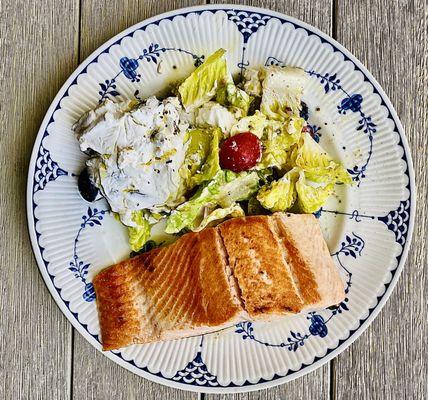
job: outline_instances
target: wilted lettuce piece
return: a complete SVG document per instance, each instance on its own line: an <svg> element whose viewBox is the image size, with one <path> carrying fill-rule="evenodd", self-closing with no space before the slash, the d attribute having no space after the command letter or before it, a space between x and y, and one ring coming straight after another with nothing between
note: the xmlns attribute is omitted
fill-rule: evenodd
<svg viewBox="0 0 428 400"><path fill-rule="evenodd" d="M292 207L296 200L297 194L295 184L299 176L299 172L297 169L293 169L285 174L282 178L267 185L261 188L257 195L257 199L264 208L274 212L285 211Z"/></svg>
<svg viewBox="0 0 428 400"><path fill-rule="evenodd" d="M216 203L221 207L226 208L232 206L234 202L246 200L250 198L259 188L259 175L255 172L242 172L237 174L230 171L226 171L226 184L221 189L217 197ZM231 174L235 174L235 178L231 178Z"/></svg>
<svg viewBox="0 0 428 400"><path fill-rule="evenodd" d="M222 132L229 132L234 124L236 124L237 120L234 114L229 109L222 105L218 103L213 101L209 101L197 110L196 125L202 127L219 127Z"/></svg>
<svg viewBox="0 0 428 400"><path fill-rule="evenodd" d="M322 183L341 183L352 184L352 178L342 165L334 161L328 153L309 135L303 135L298 147L295 148L291 157L291 163L305 171L306 177L312 181Z"/></svg>
<svg viewBox="0 0 428 400"><path fill-rule="evenodd" d="M222 137L222 132L220 128L210 129L209 133L206 130L205 134L210 137L208 148L204 147L204 151L202 154L200 166L192 175L190 179L190 187L193 188L193 187L211 179L220 171L219 156L219 144ZM188 152L191 159L192 153Z"/></svg>
<svg viewBox="0 0 428 400"><path fill-rule="evenodd" d="M262 207L261 203L257 200L256 196L252 196L248 201L247 208L247 214L250 215L263 215L267 214L267 210Z"/></svg>
<svg viewBox="0 0 428 400"><path fill-rule="evenodd" d="M232 127L230 132L231 136L243 132L250 132L257 136L260 140L262 138L264 131L265 127L267 124L266 116L257 110L254 115L248 116L241 119L234 125Z"/></svg>
<svg viewBox="0 0 428 400"><path fill-rule="evenodd" d="M312 185L307 182L305 175L303 171L301 171L298 181L296 183L296 189L298 197L298 204L300 209L305 213L313 213L319 210L324 204L333 191L334 183L330 183L323 186L318 186Z"/></svg>
<svg viewBox="0 0 428 400"><path fill-rule="evenodd" d="M245 216L244 210L242 208L239 204L234 204L229 207L225 208L217 208L212 211L207 213L204 217L200 223L196 224L194 223L191 229L193 231L198 232L200 231L213 222L219 222L223 220L227 217L241 217Z"/></svg>
<svg viewBox="0 0 428 400"><path fill-rule="evenodd" d="M180 95L183 106L188 111L199 107L211 99L215 96L220 85L224 84L228 75L227 63L224 55L226 51L223 49L219 49L207 58L205 62L201 65L180 85L178 90Z"/></svg>
<svg viewBox="0 0 428 400"><path fill-rule="evenodd" d="M255 69L248 68L244 70L244 78L243 87L245 91L246 92L250 95L252 96L259 97L262 95L262 84L259 75L259 70Z"/></svg>
<svg viewBox="0 0 428 400"><path fill-rule="evenodd" d="M267 132L262 140L263 146L262 158L258 166L260 168L264 168L275 167L283 170L285 166L293 167L295 165L290 165L290 158L293 147L298 143L302 135L302 131L304 120L296 117L288 119L282 123L275 121L267 121L266 132Z"/></svg>
<svg viewBox="0 0 428 400"><path fill-rule="evenodd" d="M258 184L259 178L256 172L249 173L245 172L238 174L228 171L223 170L218 172L212 180L203 184L191 199L181 205L168 217L166 229L166 233L175 233L180 231L185 228L193 229L197 218L203 219L203 211L208 207L213 209L217 206L224 208L230 208L235 202L247 199L258 190Z"/></svg>
<svg viewBox="0 0 428 400"><path fill-rule="evenodd" d="M179 191L183 193L204 182L210 180L220 171L219 156L219 143L222 137L222 131L218 128L211 128L209 129L196 129L190 130L187 134L187 141L188 145L184 162L179 171L182 180Z"/></svg>
<svg viewBox="0 0 428 400"><path fill-rule="evenodd" d="M133 211L131 217L132 223L136 226L128 227L129 243L132 251L136 252L140 250L150 237L150 225L144 216L144 212L142 210L138 211Z"/></svg>
<svg viewBox="0 0 428 400"><path fill-rule="evenodd" d="M301 99L303 92L303 88L308 78L304 71L301 68L269 66L260 71L264 78L262 84L263 94L260 109L268 118L276 120L281 120L291 115L298 115L301 108Z"/></svg>
<svg viewBox="0 0 428 400"><path fill-rule="evenodd" d="M248 95L245 91L238 88L233 82L231 75L225 85L219 87L216 98L216 101L224 105L234 107L242 110L242 115L246 116L252 100L252 97Z"/></svg>

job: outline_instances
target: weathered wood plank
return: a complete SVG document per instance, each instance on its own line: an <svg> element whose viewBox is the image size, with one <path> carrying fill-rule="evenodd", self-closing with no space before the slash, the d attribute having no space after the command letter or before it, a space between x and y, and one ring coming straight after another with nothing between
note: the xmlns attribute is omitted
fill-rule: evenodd
<svg viewBox="0 0 428 400"><path fill-rule="evenodd" d="M248 400L267 399L272 400L285 399L289 400L312 399L320 400L329 398L329 386L330 382L329 365L327 364L312 373L288 383L272 389L264 390L245 394L227 395L206 395L206 399L213 400L223 400L227 399L242 400ZM236 3L260 7L280 12L307 22L325 32L331 34L332 29L331 0L314 1L306 0L301 1L297 0L247 0ZM234 3L231 1L219 1L215 0L210 3Z"/></svg>
<svg viewBox="0 0 428 400"><path fill-rule="evenodd" d="M46 0L34 2L3 0L0 4L1 11L0 38L0 79L1 83L0 100L0 179L1 183L0 198L0 294L0 399L69 399L71 363L71 326L59 310L44 284L33 256L28 237L25 208L27 171L30 155L38 129L50 103L64 81L77 65L78 0Z"/></svg>
<svg viewBox="0 0 428 400"><path fill-rule="evenodd" d="M198 399L197 394L169 388L149 381L139 377L125 370L98 352L79 334L75 331L74 350L73 398L78 400L89 399L104 399L111 398L116 400L123 399L129 400L134 399ZM113 0L103 1L82 0L81 20L80 59L82 60L107 40L126 28L134 24L150 17L170 10L193 5L204 4L204 1L185 0L153 1L117 1Z"/></svg>
<svg viewBox="0 0 428 400"><path fill-rule="evenodd" d="M385 307L368 330L348 350L338 357L336 362L337 388L335 399L422 399L427 397L428 365L426 360L427 304L427 272L428 194L427 153L428 149L427 130L427 99L426 90L428 81L427 58L427 15L428 7L426 1L407 1L391 2L384 0L357 2L349 0L338 2L338 21L337 28L338 40L362 61L379 81L394 104L404 126L412 149L418 189L416 224L412 247L406 267L394 292Z"/></svg>

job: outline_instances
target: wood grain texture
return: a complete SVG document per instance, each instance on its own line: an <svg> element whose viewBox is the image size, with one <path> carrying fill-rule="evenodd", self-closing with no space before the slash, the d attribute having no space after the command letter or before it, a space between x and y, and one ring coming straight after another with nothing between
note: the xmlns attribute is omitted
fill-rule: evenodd
<svg viewBox="0 0 428 400"><path fill-rule="evenodd" d="M197 399L199 395L170 388L144 379L127 371L97 351L78 333L74 331L73 394L72 398L77 400L90 399L129 399ZM81 61L102 44L113 36L132 25L150 17L173 9L206 3L203 1L182 0L176 1L164 1L156 0L134 1L130 0L126 1L112 0L100 1L82 0L81 5L80 57Z"/></svg>
<svg viewBox="0 0 428 400"><path fill-rule="evenodd" d="M309 400L317 400L328 399L330 395L330 371L329 364L327 364L311 373L288 383L271 389L242 394L228 395L206 395L205 398L211 400L255 400L262 399L277 400L281 399L294 400L298 400L302 399ZM297 18L318 28L327 34L331 34L332 28L332 9L330 0L313 1L309 0L300 1L298 0L261 0L235 1L219 1L215 0L210 2L211 4L232 3L243 4L265 8L283 13L290 16Z"/></svg>
<svg viewBox="0 0 428 400"><path fill-rule="evenodd" d="M403 124L411 147L417 180L417 206L416 223L412 247L403 273L391 297L382 311L367 331L346 351L337 358L336 365L337 388L335 394L337 399L427 399L428 365L426 359L427 337L427 278L428 190L427 157L428 151L427 128L427 87L428 81L427 58L427 15L428 9L426 1L390 1L383 0L356 2L349 0L339 2L337 32L339 41L364 63L380 83L392 101Z"/></svg>
<svg viewBox="0 0 428 400"><path fill-rule="evenodd" d="M0 47L1 68L0 115L1 120L0 149L0 236L0 399L68 399L70 391L71 361L71 326L56 305L43 282L32 253L28 236L25 208L27 171L31 150L41 122L52 99L64 81L77 65L77 50L78 0L46 0L35 2L4 0L1 2Z"/></svg>

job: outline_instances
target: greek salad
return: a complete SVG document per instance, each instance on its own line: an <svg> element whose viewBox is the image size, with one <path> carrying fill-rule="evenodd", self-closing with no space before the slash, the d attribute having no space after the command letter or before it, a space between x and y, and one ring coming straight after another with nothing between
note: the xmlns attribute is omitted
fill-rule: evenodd
<svg viewBox="0 0 428 400"><path fill-rule="evenodd" d="M226 218L282 211L312 213L318 211L332 193L336 184L351 184L352 180L346 169L329 155L314 139L306 122L301 116L303 91L307 81L306 73L299 68L271 66L245 70L239 84L235 82L228 68L224 49L219 49L210 56L163 100L153 96L143 100L116 102L106 99L99 106L83 115L73 127L82 150L90 155L85 169L79 178L79 189L85 200L94 201L99 191L108 202L113 213L128 228L130 248L137 253L151 237L151 227L164 220L164 231L169 234L197 231L220 222Z"/></svg>

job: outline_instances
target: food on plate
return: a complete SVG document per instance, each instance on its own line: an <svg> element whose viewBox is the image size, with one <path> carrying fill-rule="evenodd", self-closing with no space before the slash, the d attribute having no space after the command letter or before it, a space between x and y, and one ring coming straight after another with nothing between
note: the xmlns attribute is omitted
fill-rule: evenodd
<svg viewBox="0 0 428 400"><path fill-rule="evenodd" d="M171 245L151 250L103 270L95 277L94 282L100 319L102 341L104 350L116 349L133 344L175 339L212 332L235 324L244 320L266 320L330 306L338 303L344 299L344 286L329 253L318 223L313 215L276 213L269 216L253 216L231 219L213 228L206 228L197 233L192 232L184 235Z"/></svg>
<svg viewBox="0 0 428 400"><path fill-rule="evenodd" d="M222 168L230 170L234 172L240 172L249 170L255 166L261 159L262 149L261 143L257 136L250 132L242 132L230 137L225 140L221 146L219 155L220 159L220 164Z"/></svg>
<svg viewBox="0 0 428 400"><path fill-rule="evenodd" d="M109 203L111 210L128 229L130 248L137 253L150 238L153 225L163 224L166 234L180 234L190 231L196 232L219 223L228 218L248 215L255 212L259 214L286 211L309 213L316 212L333 192L336 184L351 184L352 180L346 169L329 155L310 135L311 129L300 115L307 76L301 68L268 66L257 69L245 69L241 82L235 82L228 67L225 49L219 49L211 55L184 80L169 97L159 99L153 96L146 99L117 102L105 99L96 108L85 113L73 127L82 150L91 156L79 180L80 191L86 200L93 201L100 192Z"/></svg>

